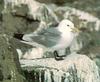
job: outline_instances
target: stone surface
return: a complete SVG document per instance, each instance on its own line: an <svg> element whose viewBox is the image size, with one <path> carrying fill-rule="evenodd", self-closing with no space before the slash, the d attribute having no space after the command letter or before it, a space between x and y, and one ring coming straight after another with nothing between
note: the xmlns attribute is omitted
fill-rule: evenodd
<svg viewBox="0 0 100 82"><path fill-rule="evenodd" d="M5 34L0 34L0 81L3 82L26 82L21 70L20 65L18 60L18 56L16 50L15 52L15 47L12 45L14 45L13 41L10 36L9 36Z"/></svg>
<svg viewBox="0 0 100 82"><path fill-rule="evenodd" d="M40 30L46 28L49 26L53 26L57 23L64 18L67 18L74 22L76 27L83 28L84 30L77 38L70 47L70 48L67 53L70 51L71 53L73 52L77 52L81 54L81 53L86 55L93 60L94 60L99 67L100 68L100 46L100 39L98 38L100 35L100 18L99 14L100 10L99 4L100 6L100 1L98 0L82 0L84 1L76 0L66 0L66 4L64 1L65 0L45 0L47 1L42 0L38 0L39 2L35 2L38 1L31 0L28 2L26 2L30 0L21 0L20 1L18 4L16 2L12 2L13 0L7 0L9 1L7 2L11 4L7 6L6 14L5 12L1 14L2 10L3 10L3 6L5 7L3 3L3 0L0 0L0 31L1 39L0 37L1 42L0 46L0 53L3 55L0 55L1 61L6 57L5 55L7 55L7 59L9 57L7 54L13 53L11 52L10 53L8 43L7 44L4 38L2 41L2 34L4 34L9 35L6 37L12 37L14 33L30 33L36 31L42 31ZM13 50L17 56L15 49L20 49L22 52L22 54L27 53L28 49L32 48L32 46L26 45L22 43L18 40L14 40L13 38L14 42L9 44L16 48L14 48L14 50L11 49L12 52ZM6 64L6 62L9 63L10 61L9 59L9 62L5 61L3 61L3 64L0 65L0 81L1 81L7 78L10 79L11 77L9 72L4 70L7 70L6 68L3 70L2 70L2 68L7 67L10 68L9 64ZM49 71L48 70L42 73L45 74L42 76L46 78L45 79L49 77L49 82L52 80L52 76L50 80L50 72L52 73L52 71ZM33 77L31 77L31 74L37 75L38 78L38 73L28 72L26 73L29 74L29 78L26 76L27 79L31 82L31 78L32 78L36 79ZM61 6L58 6L50 3L55 3ZM40 60L47 61L47 59L46 59L42 59ZM13 57L16 57L12 55L11 56L13 61ZM5 54L1 52L7 51ZM56 61L55 60L50 58L50 60ZM49 51L48 55L48 56L51 54ZM3 50L3 47L5 47L5 50ZM59 63L59 61L58 61L54 63ZM36 6L37 7L34 7L34 3ZM32 60L36 63L37 61ZM64 82L65 78L65 76L63 79ZM4 64L4 67L2 67L3 65ZM15 1L17 1L18 0L14 0ZM96 66L93 67L96 68ZM71 72L73 72L72 69ZM48 76L46 77L47 76L43 76L46 75ZM43 65L45 64L40 64ZM15 69L17 68L16 66ZM31 72L33 69L32 67L32 69ZM36 71L35 68L34 70ZM75 79L77 78L76 76ZM68 80L67 78L66 81ZM90 59L89 61L91 61ZM32 65L31 63L30 65ZM74 74L76 74L75 72ZM73 79L72 77L71 79ZM47 4L44 4L45 3ZM11 7L12 6L14 7ZM8 39L9 41L9 38ZM6 44L8 45L5 45ZM27 65L27 62L26 63ZM54 72L55 74L55 71Z"/></svg>
<svg viewBox="0 0 100 82"><path fill-rule="evenodd" d="M60 61L56 61L55 59L51 58L43 59L27 60L20 60L21 66L25 72L25 74L28 80L29 78L30 82L34 80L37 82L37 81L39 82L43 81L41 82L99 82L100 80L99 71L98 73L99 69L96 65L95 62L94 62L86 56L81 54L74 54L74 53L70 55L65 58L64 60ZM40 75L41 73L42 75L42 76ZM32 76L34 78L31 78ZM31 73L31 77L30 76Z"/></svg>

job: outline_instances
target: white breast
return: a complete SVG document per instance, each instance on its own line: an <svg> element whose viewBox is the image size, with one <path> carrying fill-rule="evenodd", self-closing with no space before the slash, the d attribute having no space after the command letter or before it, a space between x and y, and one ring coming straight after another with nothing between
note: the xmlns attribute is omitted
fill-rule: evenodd
<svg viewBox="0 0 100 82"><path fill-rule="evenodd" d="M67 33L62 33L61 37L62 35L62 37L58 42L58 44L53 47L55 50L65 49L66 48L71 45L72 42L74 38L74 35L70 32L65 32Z"/></svg>

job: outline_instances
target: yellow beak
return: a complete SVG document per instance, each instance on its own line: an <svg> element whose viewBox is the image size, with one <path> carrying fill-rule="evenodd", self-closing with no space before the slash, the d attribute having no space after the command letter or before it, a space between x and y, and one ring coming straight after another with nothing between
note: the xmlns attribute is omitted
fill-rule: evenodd
<svg viewBox="0 0 100 82"><path fill-rule="evenodd" d="M72 32L77 33L81 32L80 31L79 29L74 27L75 28L71 28L72 30Z"/></svg>

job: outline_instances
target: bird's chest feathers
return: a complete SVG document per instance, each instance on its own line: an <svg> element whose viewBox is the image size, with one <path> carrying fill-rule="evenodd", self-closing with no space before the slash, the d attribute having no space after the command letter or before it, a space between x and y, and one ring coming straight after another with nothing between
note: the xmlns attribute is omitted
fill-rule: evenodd
<svg viewBox="0 0 100 82"><path fill-rule="evenodd" d="M70 31L69 33L65 32L67 33L62 33L61 37L62 37L60 41L58 42L60 43L62 47L68 47L71 43L74 37L72 33Z"/></svg>

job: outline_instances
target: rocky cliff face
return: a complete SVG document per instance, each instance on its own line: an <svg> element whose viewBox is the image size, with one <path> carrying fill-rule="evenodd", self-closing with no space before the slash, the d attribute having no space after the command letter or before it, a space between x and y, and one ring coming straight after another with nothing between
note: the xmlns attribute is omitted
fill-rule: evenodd
<svg viewBox="0 0 100 82"><path fill-rule="evenodd" d="M0 57L2 60L8 53L10 56L9 48L8 50L8 51L5 56L3 56L4 54L1 53L3 48L4 48L5 51L7 51L6 49L7 45L9 47L8 43L13 46L17 49L18 53L22 55L25 54L29 56L29 54L34 55L34 59L35 58L37 58L38 53L36 53L34 54L35 46L33 47L22 43L18 40L14 40L14 45L11 43L8 42L2 43L8 39L6 39L2 40L3 35L7 38L11 40L14 39L13 36L14 33L30 33L34 32L37 33L41 31L43 29L51 26L55 26L58 23L63 19L66 18L74 22L76 27L77 27L84 30L80 33L77 38L73 43L67 50L66 48L66 54L73 53L73 52L86 55L96 62L96 63L100 68L100 63L99 65L100 59L100 37L99 39L100 31L100 23L99 16L100 8L99 10L100 1L98 0L86 0L82 1L78 0L65 0L67 1L61 0L46 0L48 1L42 0L13 0L1 0L0 3L0 33L1 39L0 37L1 43L1 49L0 53L2 54ZM51 57L51 52L46 52L44 55L44 50L38 55L43 55L39 57ZM1 72L0 76L0 79L3 80L3 78L9 78L8 77L9 75L6 77L6 73L3 73L1 69L0 72ZM48 78L50 75L47 74ZM13 50L10 51L13 52ZM6 65L7 64L3 65L6 66ZM1 67L3 66L2 64ZM83 81L78 81L81 82ZM18 50L19 48L19 52ZM31 82L30 80L29 82ZM89 82L88 80L87 82ZM10 39L11 38L13 39ZM29 50L30 49L32 50ZM17 56L17 53L16 54Z"/></svg>

